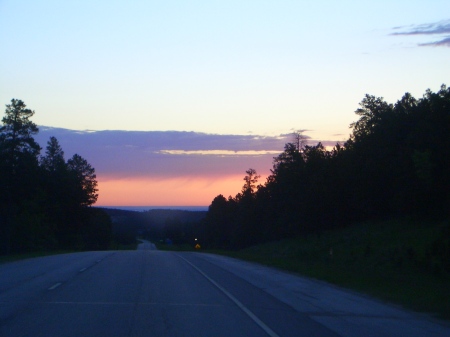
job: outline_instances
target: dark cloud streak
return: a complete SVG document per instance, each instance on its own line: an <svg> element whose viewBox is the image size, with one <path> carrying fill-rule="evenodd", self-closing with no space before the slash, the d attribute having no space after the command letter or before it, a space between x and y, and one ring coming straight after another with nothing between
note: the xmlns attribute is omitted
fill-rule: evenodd
<svg viewBox="0 0 450 337"><path fill-rule="evenodd" d="M143 177L170 178L184 176L215 176L244 173L249 167L269 171L274 154L250 155L203 155L199 154L177 155L161 153L162 150L181 150L186 151L209 150L253 151L278 150L282 152L284 144L289 140L284 137L268 137L233 135L217 135L192 132L158 131L141 132L137 131L78 131L56 128L41 127L36 139L43 149L42 154L44 154L47 141L52 136L56 137L64 151L66 159L70 158L74 153L78 153L89 161L96 170L98 176L105 175L125 178L132 177Z"/></svg>
<svg viewBox="0 0 450 337"><path fill-rule="evenodd" d="M402 30L404 31L390 33L390 35L397 36L406 36L429 35L444 35L441 40L417 44L420 46L439 46L450 47L450 20L444 20L439 22L426 24L414 25L406 27L394 27L393 30Z"/></svg>
<svg viewBox="0 0 450 337"><path fill-rule="evenodd" d="M273 157L282 152L286 143L293 140L291 134L276 136L232 135L221 135L192 132L160 131L79 131L41 126L36 139L43 149L42 154L44 154L47 141L52 136L56 137L64 151L66 159L77 153L88 160L96 170L98 176L111 176L124 178L137 177L172 178L184 176L198 177L231 175L236 174L245 174L245 170L251 167L263 174L268 173L272 167ZM221 155L217 154L169 154L167 150L190 151L209 151L213 150L234 151L271 151L272 153L261 152L252 154L242 153ZM324 145L334 145L334 142L324 141Z"/></svg>
<svg viewBox="0 0 450 337"><path fill-rule="evenodd" d="M450 47L450 36L442 40L428 43L422 43L418 45L420 46L441 46Z"/></svg>
<svg viewBox="0 0 450 337"><path fill-rule="evenodd" d="M428 24L414 25L408 30L401 32L394 32L389 35L428 35L445 34L450 33L450 20L445 20L437 23ZM402 29L406 27L396 27L393 29Z"/></svg>

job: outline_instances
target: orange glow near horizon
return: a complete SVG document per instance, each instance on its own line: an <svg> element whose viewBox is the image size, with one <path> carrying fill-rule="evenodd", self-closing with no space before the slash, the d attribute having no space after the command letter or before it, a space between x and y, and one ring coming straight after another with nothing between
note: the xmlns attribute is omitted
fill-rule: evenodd
<svg viewBox="0 0 450 337"><path fill-rule="evenodd" d="M123 179L110 177L103 180L98 178L99 196L96 206L209 206L214 198L220 194L228 198L229 195L234 196L241 191L244 184L243 175L237 176L230 176L219 178L210 177L209 179L192 177L168 178L163 178L157 179L144 177ZM259 182L264 182L265 178L261 177Z"/></svg>

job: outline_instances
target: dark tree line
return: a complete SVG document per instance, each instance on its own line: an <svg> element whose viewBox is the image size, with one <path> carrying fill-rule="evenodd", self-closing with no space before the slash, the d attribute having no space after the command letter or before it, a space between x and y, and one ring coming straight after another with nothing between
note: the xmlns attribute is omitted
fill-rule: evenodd
<svg viewBox="0 0 450 337"><path fill-rule="evenodd" d="M136 242L136 237L140 237L155 242L163 242L167 239L176 244L187 244L195 242L194 229L196 225L205 217L207 211L192 211L168 209L154 209L142 212L121 210L117 209L104 208L103 210L111 217L113 225L113 237L115 243L126 245Z"/></svg>
<svg viewBox="0 0 450 337"><path fill-rule="evenodd" d="M32 136L38 133L38 128L30 119L35 112L27 108L23 101L12 98L11 103L7 105L0 129L0 210L0 253L5 254L38 250L61 249L107 249L111 239L111 222L109 216L102 211L89 207L97 201L97 182L94 168L83 158L78 153L66 161L63 151L55 137L51 137L44 152L41 156L41 149Z"/></svg>
<svg viewBox="0 0 450 337"><path fill-rule="evenodd" d="M217 196L212 202L205 220L200 227L203 244L210 247L234 249L245 247L256 243L322 231L344 226L354 222L414 214L421 215L437 214L449 218L450 200L450 91L444 84L437 93L427 90L422 98L417 99L407 93L394 104L387 103L383 98L366 95L355 112L360 118L350 125L352 132L345 144L336 144L332 150L328 150L321 144L307 145L300 132L295 133L292 142L286 144L283 152L273 160L272 173L264 184L257 185L258 176L252 168L245 173L243 190L234 197Z"/></svg>

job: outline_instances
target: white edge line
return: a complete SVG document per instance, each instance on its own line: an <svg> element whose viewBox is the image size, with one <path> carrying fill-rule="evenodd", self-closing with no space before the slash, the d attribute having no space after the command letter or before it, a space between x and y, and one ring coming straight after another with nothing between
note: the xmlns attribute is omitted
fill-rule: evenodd
<svg viewBox="0 0 450 337"><path fill-rule="evenodd" d="M47 289L49 290L53 290L61 285L63 283L57 283L55 284L49 288Z"/></svg>
<svg viewBox="0 0 450 337"><path fill-rule="evenodd" d="M247 308L237 299L230 293L208 276L201 270L189 261L180 255L175 254L182 259L191 266L203 276L216 287L222 292L231 300L243 311L258 325L271 337L280 337L254 314Z"/></svg>

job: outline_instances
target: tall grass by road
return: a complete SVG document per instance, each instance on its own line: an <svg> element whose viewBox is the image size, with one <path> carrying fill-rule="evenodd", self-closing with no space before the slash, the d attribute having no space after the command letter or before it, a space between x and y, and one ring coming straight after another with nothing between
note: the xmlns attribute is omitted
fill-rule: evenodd
<svg viewBox="0 0 450 337"><path fill-rule="evenodd" d="M344 229L259 245L235 252L218 252L234 257L264 264L326 281L338 285L356 290L417 311L434 314L441 318L450 319L450 275L449 264L450 246L449 221L422 222L418 220L403 219L380 222L360 224Z"/></svg>
<svg viewBox="0 0 450 337"><path fill-rule="evenodd" d="M255 262L322 280L361 292L416 311L428 313L450 321L450 220L423 220L411 218L398 219L357 224L346 228L258 245L238 251L201 250ZM158 245L158 249L183 250L194 250L191 246L174 246Z"/></svg>

